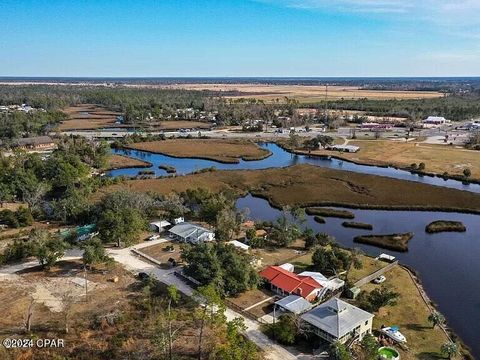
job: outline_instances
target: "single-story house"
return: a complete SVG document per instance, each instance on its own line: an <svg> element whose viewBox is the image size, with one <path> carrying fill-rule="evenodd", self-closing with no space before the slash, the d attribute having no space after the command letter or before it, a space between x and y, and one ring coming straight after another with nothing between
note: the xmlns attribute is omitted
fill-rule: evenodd
<svg viewBox="0 0 480 360"><path fill-rule="evenodd" d="M330 145L332 146L327 146L327 149L330 150L344 152L355 153L359 151L360 147L352 145Z"/></svg>
<svg viewBox="0 0 480 360"><path fill-rule="evenodd" d="M394 126L393 124L387 123L381 123L367 122L361 124L361 129L364 130L374 129L377 130L388 130L393 128Z"/></svg>
<svg viewBox="0 0 480 360"><path fill-rule="evenodd" d="M261 271L259 275L264 279L269 282L272 290L280 295L286 296L287 295L297 295L311 302L315 301L325 290L325 288L311 277L307 276L300 276L279 266L269 266Z"/></svg>
<svg viewBox="0 0 480 360"><path fill-rule="evenodd" d="M248 252L250 248L250 246L241 242L237 240L232 240L234 241L230 241L226 243L229 244L235 247L244 251Z"/></svg>
<svg viewBox="0 0 480 360"><path fill-rule="evenodd" d="M437 116L429 116L428 118L423 120L423 123L429 125L441 125L451 122L443 117Z"/></svg>
<svg viewBox="0 0 480 360"><path fill-rule="evenodd" d="M171 226L171 223L165 220L159 220L157 221L151 222L149 225L150 230L152 231L161 233L162 232L168 227Z"/></svg>
<svg viewBox="0 0 480 360"><path fill-rule="evenodd" d="M338 341L344 343L353 338L358 338L360 341L367 333L371 333L372 329L372 324L374 315L337 298L333 298L300 316L303 328L315 334L330 343L334 343Z"/></svg>
<svg viewBox="0 0 480 360"><path fill-rule="evenodd" d="M194 244L202 243L212 241L216 238L214 232L203 227L195 224L186 222L182 222L174 226L168 230L171 237L177 240Z"/></svg>
<svg viewBox="0 0 480 360"><path fill-rule="evenodd" d="M299 315L311 309L312 308L312 304L301 296L294 295L290 295L275 302L275 306L281 310L290 312L294 314Z"/></svg>
<svg viewBox="0 0 480 360"><path fill-rule="evenodd" d="M54 150L56 147L54 141L48 136L37 136L39 137L20 138L14 142L13 147L15 147L26 150L35 150L39 151Z"/></svg>

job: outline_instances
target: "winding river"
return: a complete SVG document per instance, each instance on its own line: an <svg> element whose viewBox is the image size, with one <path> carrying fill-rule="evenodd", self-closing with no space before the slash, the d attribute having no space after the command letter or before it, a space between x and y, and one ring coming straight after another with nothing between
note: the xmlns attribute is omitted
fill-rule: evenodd
<svg viewBox="0 0 480 360"><path fill-rule="evenodd" d="M368 254L376 256L384 251L373 246L353 243L353 237L360 234L413 232L416 236L409 242L409 251L405 253L386 252L395 256L404 264L410 266L419 272L423 284L428 294L448 320L449 324L472 350L475 357L480 358L480 216L460 213L409 211L351 210L355 215L355 221L369 223L374 226L374 231L346 228L341 225L343 219L327 218L326 224L317 224L311 215L307 217L308 226L317 231L326 232L334 236L339 243L348 247L359 247ZM178 158L134 150L112 150L116 153L129 156L152 163L151 169L158 176L167 174L157 165L170 165L176 168L178 174L186 174L200 169L214 166L219 169L262 169L274 167L284 167L296 164L306 163L318 166L383 176L480 193L480 184L466 185L459 181L442 179L438 177L420 176L403 170L354 164L350 162L334 159L325 159L300 155L292 155L275 144L264 144L261 146L273 152L270 157L257 161L241 161L237 164L225 164L207 160L187 158ZM249 208L251 219L274 220L281 214L279 210L271 207L266 200L249 195L237 200L237 208ZM429 234L425 233L425 225L439 219L463 221L467 228L467 233L451 233ZM109 171L109 176L134 176L146 168L129 168Z"/></svg>
<svg viewBox="0 0 480 360"><path fill-rule="evenodd" d="M244 169L261 169L277 167L285 167L297 164L309 164L317 166L355 172L382 176L399 179L414 181L437 186L440 186L480 193L480 184L464 184L460 181L454 180L445 180L441 177L423 176L413 174L408 171L387 167L372 166L356 164L348 161L336 159L329 159L304 155L295 155L288 152L277 145L272 143L265 143L260 146L270 151L272 155L262 160L256 161L245 161L241 159L239 163L229 164L225 164L210 160L186 158L177 158L165 155L136 150L114 149L113 153L129 156L152 163L152 167L147 169L154 171L156 176L167 175L166 171L158 168L159 165L169 165L175 167L178 174L185 174L208 167L215 167L221 170ZM113 170L108 173L111 176L128 176L133 177L146 168L128 168L124 169Z"/></svg>

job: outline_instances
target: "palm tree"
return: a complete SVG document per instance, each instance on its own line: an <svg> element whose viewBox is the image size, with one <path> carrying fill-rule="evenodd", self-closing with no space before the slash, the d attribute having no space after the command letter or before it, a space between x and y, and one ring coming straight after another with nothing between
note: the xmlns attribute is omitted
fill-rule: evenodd
<svg viewBox="0 0 480 360"><path fill-rule="evenodd" d="M441 352L444 356L445 355L450 359L457 354L458 354L458 347L456 343L452 342L446 342L448 343L444 343L441 347Z"/></svg>
<svg viewBox="0 0 480 360"><path fill-rule="evenodd" d="M428 320L432 325L432 329L436 327L435 326L443 324L445 321L445 320L444 316L440 313L436 311L434 311L428 316Z"/></svg>

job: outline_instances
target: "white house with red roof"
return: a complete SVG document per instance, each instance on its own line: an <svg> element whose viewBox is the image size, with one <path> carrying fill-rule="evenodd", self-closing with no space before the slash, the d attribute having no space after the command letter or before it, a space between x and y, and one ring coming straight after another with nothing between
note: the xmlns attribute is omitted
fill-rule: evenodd
<svg viewBox="0 0 480 360"><path fill-rule="evenodd" d="M261 271L259 275L270 283L272 291L273 291L281 295L297 295L311 302L312 302L321 297L328 289L320 284L317 280L310 276L306 276L298 275L280 266L269 266Z"/></svg>

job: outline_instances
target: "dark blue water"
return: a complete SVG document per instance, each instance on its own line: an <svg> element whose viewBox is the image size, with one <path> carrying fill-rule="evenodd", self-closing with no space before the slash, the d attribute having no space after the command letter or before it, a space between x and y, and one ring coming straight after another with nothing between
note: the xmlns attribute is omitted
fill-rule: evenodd
<svg viewBox="0 0 480 360"><path fill-rule="evenodd" d="M343 219L326 218L326 224L320 224L314 221L313 216L307 216L307 225L317 232L325 232L335 237L339 243L345 246L361 248L365 253L376 256L384 252L394 255L402 263L410 266L419 272L423 284L428 294L446 317L449 324L473 351L475 357L480 359L480 216L456 213L409 211L349 210L355 214L355 221L373 224L374 231L346 228L342 226ZM383 234L413 232L416 236L409 242L409 251L405 253L383 250L373 246L354 243L352 238L361 234ZM250 208L249 218L256 220L264 220L273 221L281 215L281 211L271 207L267 201L250 195L237 200L237 209ZM425 233L425 226L431 222L439 219L463 221L467 228L467 233L449 233L429 234Z"/></svg>
<svg viewBox="0 0 480 360"><path fill-rule="evenodd" d="M475 192L480 193L480 184L472 184L466 185L459 181L453 180L447 180L437 177L421 176L402 170L355 164L350 162L336 159L328 159L303 155L294 155L286 151L274 143L261 144L262 147L271 151L272 155L265 159L257 161L246 161L240 160L239 164L225 164L209 160L185 158L176 158L160 154L155 154L137 150L133 150L113 149L114 153L126 155L152 163L153 167L151 168L157 176L168 174L163 170L158 169L158 165L170 165L176 168L179 175L214 166L218 169L224 170L239 169L262 169L276 167L285 167L297 164L309 164L317 166L355 172L382 176L399 179L419 182L427 184ZM109 172L109 176L135 176L145 168L131 168L129 169L123 169L113 170Z"/></svg>

